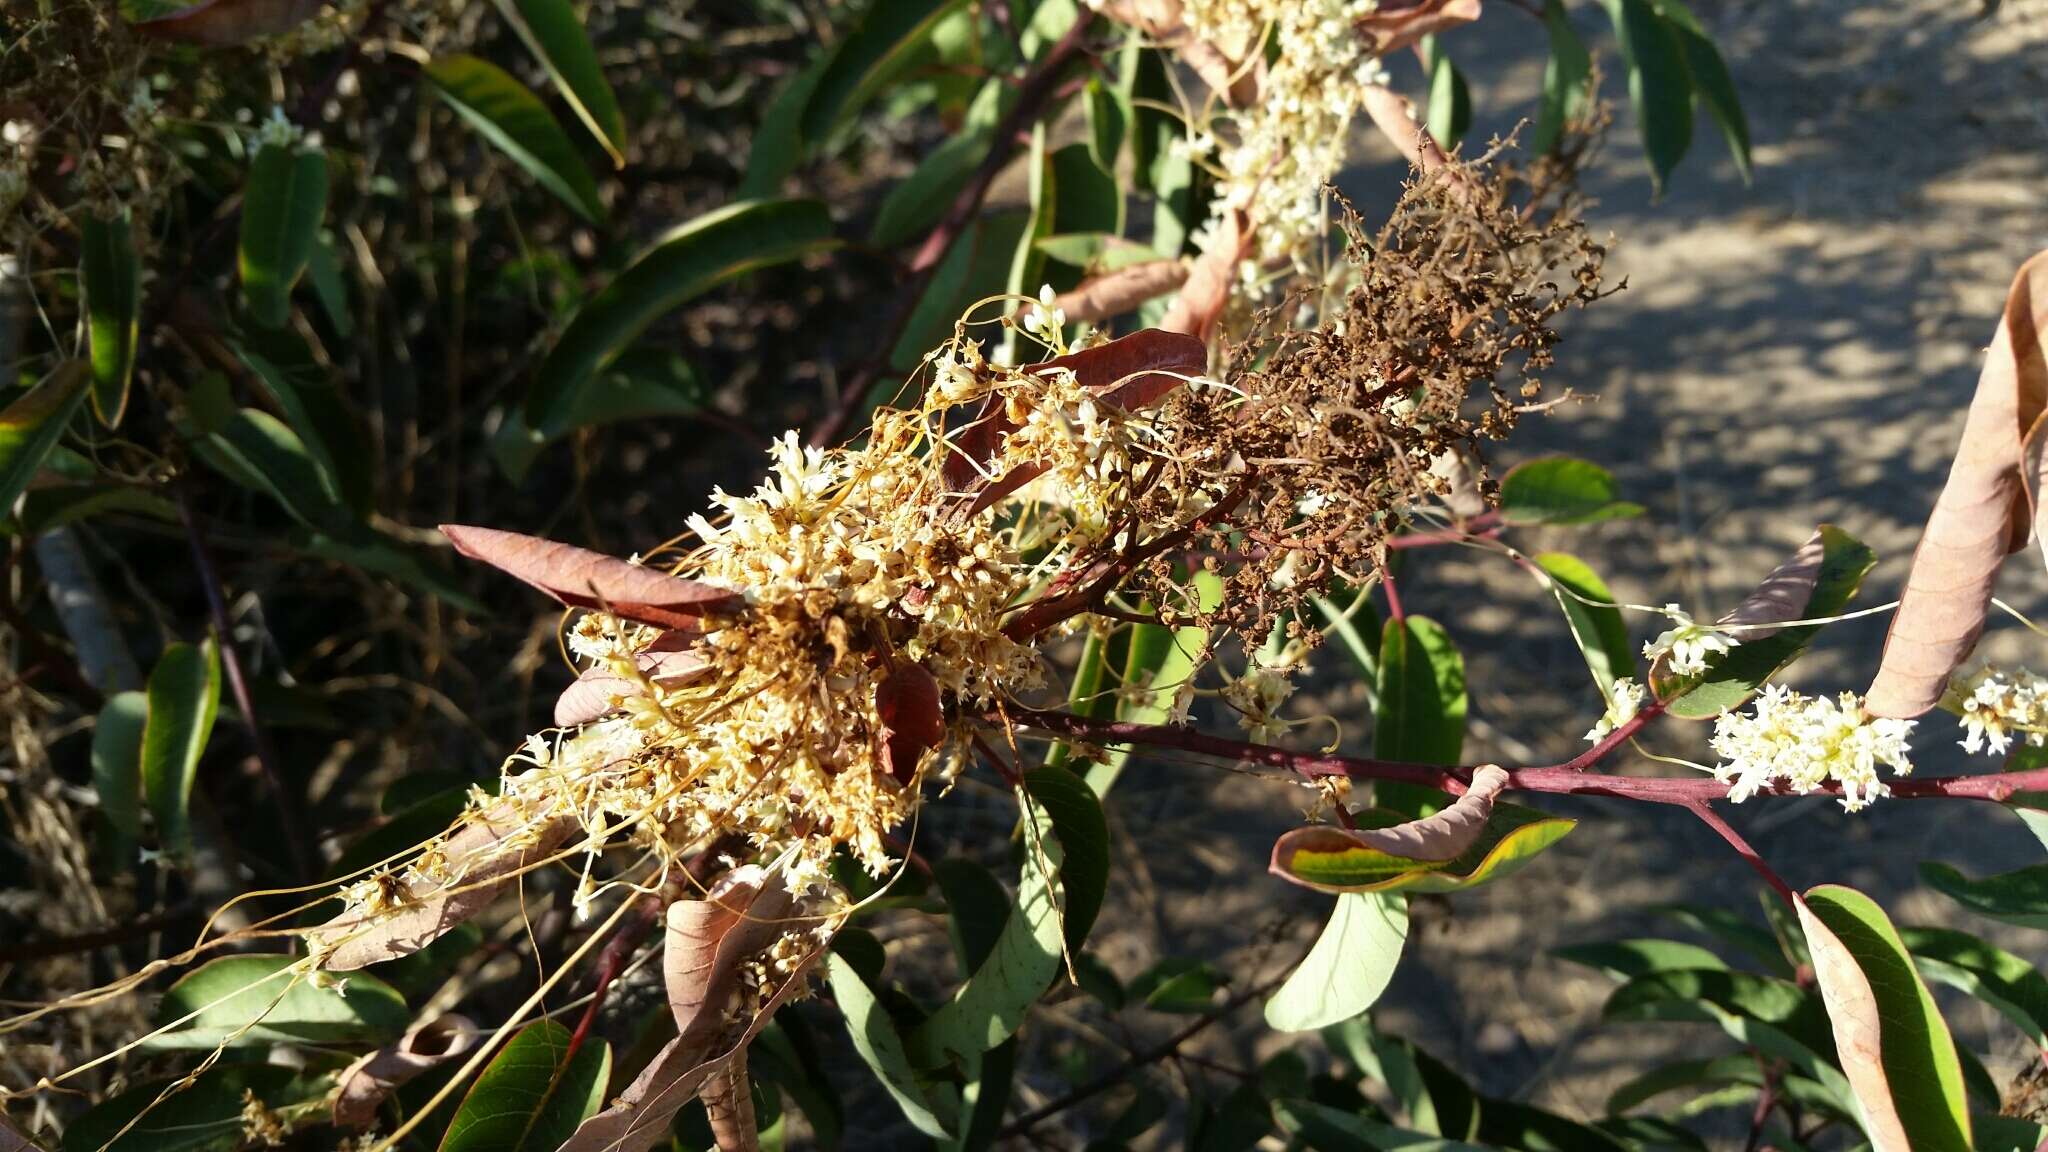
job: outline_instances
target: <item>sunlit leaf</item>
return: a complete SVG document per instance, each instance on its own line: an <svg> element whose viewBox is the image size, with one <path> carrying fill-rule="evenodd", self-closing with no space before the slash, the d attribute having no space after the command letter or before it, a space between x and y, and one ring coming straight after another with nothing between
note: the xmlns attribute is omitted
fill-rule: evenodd
<svg viewBox="0 0 2048 1152"><path fill-rule="evenodd" d="M1797 904L1844 1070L1862 1110L1863 1127L1876 1152L1970 1152L1971 1131L1961 1068L1948 1028L1891 923L1877 903L1855 890L1835 885L1811 888Z"/></svg>
<svg viewBox="0 0 2048 1152"><path fill-rule="evenodd" d="M833 247L831 219L822 203L806 200L740 202L701 216L657 239L635 262L582 307L545 358L526 399L526 421L543 433L564 427L581 390L655 320L691 298L743 274Z"/></svg>
<svg viewBox="0 0 2048 1152"><path fill-rule="evenodd" d="M1158 624L1134 625L1126 634L1125 661L1117 683L1127 689L1108 698L1106 703L1114 707L1118 720L1157 725L1168 720L1175 698L1182 692L1209 640L1206 629L1192 625L1169 629ZM1108 750L1102 762L1089 764L1085 774L1089 785L1098 796L1106 796L1131 756L1129 748ZM1192 581L1201 611L1213 611L1221 601L1224 587L1215 572L1195 572Z"/></svg>
<svg viewBox="0 0 2048 1152"><path fill-rule="evenodd" d="M208 962L179 979L165 993L157 1009L157 1024L171 1029L145 1041L148 1049L212 1049L218 1046L249 1046L283 1044L327 1047L356 1044L377 1045L397 1038L407 1027L411 1016L400 994L380 980L362 973L341 983L316 978L303 958L265 954L224 957Z"/></svg>
<svg viewBox="0 0 2048 1152"><path fill-rule="evenodd" d="M144 728L148 713L148 696L140 691L124 691L109 697L95 721L91 751L92 776L101 809L114 833L108 856L125 866L132 859L141 831L141 762Z"/></svg>
<svg viewBox="0 0 2048 1152"><path fill-rule="evenodd" d="M1603 0L1613 22L1627 68L1630 97L1655 185L1661 189L1690 146L1693 117L1691 80L1677 32L1658 12L1651 0Z"/></svg>
<svg viewBox="0 0 2048 1152"><path fill-rule="evenodd" d="M1628 979L1659 971L1695 969L1727 969L1726 963L1709 950L1687 942L1650 938L1638 938L1565 946L1553 950L1553 954L1563 959L1601 970L1618 979Z"/></svg>
<svg viewBox="0 0 2048 1152"><path fill-rule="evenodd" d="M1562 0L1545 0L1543 13L1550 49L1545 68L1540 112L1530 146L1533 154L1548 154L1559 143L1565 125L1581 116L1591 96L1587 86L1591 70L1591 56L1571 24Z"/></svg>
<svg viewBox="0 0 2048 1152"><path fill-rule="evenodd" d="M439 94L476 131L584 219L595 224L606 214L595 181L564 130L534 93L497 65L473 56L459 54L434 59L423 69Z"/></svg>
<svg viewBox="0 0 2048 1152"><path fill-rule="evenodd" d="M1396 893L1340 894L1323 930L1309 954L1265 1004L1265 1018L1269 1026L1284 1033L1315 1030L1348 1019L1370 1008L1387 986L1400 959L1408 931L1407 898Z"/></svg>
<svg viewBox="0 0 2048 1152"><path fill-rule="evenodd" d="M623 165L627 140L624 119L583 23L568 0L501 0L500 10L543 65L567 103L617 165Z"/></svg>
<svg viewBox="0 0 2048 1152"><path fill-rule="evenodd" d="M1635 676L1634 650L1618 608L1611 607L1615 598L1597 574L1579 558L1561 552L1545 552L1532 559L1555 583L1553 592L1565 614L1574 640L1604 698L1611 698L1613 681Z"/></svg>
<svg viewBox="0 0 2048 1152"><path fill-rule="evenodd" d="M69 361L28 392L16 398L0 411L0 514L7 513L52 452L78 409L84 404L93 382L90 366L85 360Z"/></svg>
<svg viewBox="0 0 2048 1152"><path fill-rule="evenodd" d="M813 143L823 140L840 121L851 115L883 88L928 41L933 31L964 0L871 0L857 22L837 47L815 85L802 117L802 135Z"/></svg>
<svg viewBox="0 0 2048 1152"><path fill-rule="evenodd" d="M2048 864L2038 864L1982 878L1971 878L1949 865L1936 861L1922 861L1919 873L1927 883L1972 911L1988 917L2030 928L2048 928Z"/></svg>
<svg viewBox="0 0 2048 1152"><path fill-rule="evenodd" d="M1613 475L1605 468L1578 458L1555 456L1529 461L1512 468L1500 483L1500 514L1511 524L1531 525L1536 524L1571 525L1637 516L1643 512L1642 506L1619 500Z"/></svg>
<svg viewBox="0 0 2048 1152"><path fill-rule="evenodd" d="M1725 137L1738 172L1746 183L1752 179L1751 147L1747 120L1725 62L1695 14L1680 0L1652 0L1680 44L1695 92Z"/></svg>
<svg viewBox="0 0 2048 1152"><path fill-rule="evenodd" d="M1296 846L1284 862L1284 873L1289 880L1327 892L1368 892L1400 889L1421 892L1445 892L1461 890L1512 874L1570 831L1577 822L1510 804L1496 803L1488 826L1472 847L1450 862L1428 862L1409 859L1346 842L1324 851L1320 846ZM1400 814L1370 809L1357 815L1358 823L1398 823ZM1273 866L1280 871L1282 862L1276 858Z"/></svg>
<svg viewBox="0 0 2048 1152"><path fill-rule="evenodd" d="M958 1103L944 1086L927 1086L919 1081L893 1022L866 981L846 960L835 954L826 959L827 981L840 1011L845 1016L853 1046L913 1126L930 1137L945 1138L958 1122Z"/></svg>
<svg viewBox="0 0 2048 1152"><path fill-rule="evenodd" d="M1382 759L1442 765L1457 765L1462 755L1467 702L1463 658L1443 627L1428 618L1410 615L1404 621L1389 619L1384 625L1380 649L1372 755ZM1441 792L1384 780L1374 785L1377 805L1412 817L1426 815L1450 801Z"/></svg>
<svg viewBox="0 0 2048 1152"><path fill-rule="evenodd" d="M238 260L241 287L251 317L264 328L282 327L291 314L290 294L310 261L326 206L328 176L326 154L318 147L270 145L259 147L251 159L244 193Z"/></svg>
<svg viewBox="0 0 2048 1152"><path fill-rule="evenodd" d="M80 218L80 251L93 376L92 403L100 422L111 428L119 425L126 409L136 356L141 298L140 273L127 209L106 217L87 212Z"/></svg>
<svg viewBox="0 0 2048 1152"><path fill-rule="evenodd" d="M1963 991L1994 1008L2022 1030L2037 1047L2048 1047L2048 980L2026 960L1967 933L1939 928L1902 928L1898 932L1924 978Z"/></svg>
<svg viewBox="0 0 2048 1152"><path fill-rule="evenodd" d="M213 638L197 646L179 643L167 647L147 680L147 711L141 747L141 770L144 794L166 851L176 857L189 858L192 846L189 813L189 799L201 757L210 736L218 711L221 673L219 653Z"/></svg>
<svg viewBox="0 0 2048 1152"><path fill-rule="evenodd" d="M483 1068L449 1124L439 1152L552 1152L603 1105L611 1066L610 1045L591 1036L571 1054L571 1029L553 1020L538 1020L524 1028Z"/></svg>

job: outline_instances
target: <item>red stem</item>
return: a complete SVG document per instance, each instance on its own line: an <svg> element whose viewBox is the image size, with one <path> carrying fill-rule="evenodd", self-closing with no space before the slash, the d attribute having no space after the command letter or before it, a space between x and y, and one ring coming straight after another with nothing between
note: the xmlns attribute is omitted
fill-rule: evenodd
<svg viewBox="0 0 2048 1152"><path fill-rule="evenodd" d="M1717 813L1704 803L1686 805L1692 812L1725 840L1785 901L1788 906L1796 909L1796 901L1791 887L1779 876L1753 847Z"/></svg>

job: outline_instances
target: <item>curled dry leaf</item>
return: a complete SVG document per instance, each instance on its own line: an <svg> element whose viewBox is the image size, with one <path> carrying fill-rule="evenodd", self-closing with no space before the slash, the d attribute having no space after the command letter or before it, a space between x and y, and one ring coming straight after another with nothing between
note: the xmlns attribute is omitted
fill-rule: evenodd
<svg viewBox="0 0 2048 1152"><path fill-rule="evenodd" d="M668 908L663 965L668 994L678 1031L611 1107L586 1120L558 1152L643 1152L666 1142L675 1113L702 1093L709 1104L716 1096L711 1083L723 1075L727 1088L744 1094L744 1050L781 1004L803 986L806 969L825 948L821 940L792 970L735 1037L728 1015L740 1003L740 968L786 933L815 930L816 919L792 917L790 896L778 877L757 866L737 868L703 900L677 902ZM735 1105L728 1097L719 1104L730 1121Z"/></svg>
<svg viewBox="0 0 2048 1152"><path fill-rule="evenodd" d="M1477 768L1465 794L1448 807L1428 817L1381 829L1346 829L1325 825L1296 829L1282 835L1275 843L1269 870L1288 879L1295 875L1292 860L1300 851L1339 852L1353 848L1363 848L1406 859L1428 862L1442 862L1456 859L1472 847L1492 816L1494 802L1509 780L1508 773L1495 764Z"/></svg>
<svg viewBox="0 0 2048 1152"><path fill-rule="evenodd" d="M1025 368L1026 372L1040 373L1061 369L1072 370L1079 385L1098 391L1103 400L1128 411L1149 407L1190 378L1206 372L1208 365L1206 345L1186 335L1159 329L1147 329ZM981 480L983 467L994 458L1002 439L1017 426L1004 417L1002 398L991 395L970 423L951 439L951 452L942 472L945 482L953 491L972 491ZM987 484L968 507L967 515L973 515L1029 481L1038 472L1020 468Z"/></svg>
<svg viewBox="0 0 2048 1152"><path fill-rule="evenodd" d="M401 891L396 907L379 912L352 909L308 932L308 947L322 956L321 967L329 971L347 971L412 954L487 907L525 867L550 855L578 826L572 818L558 815L536 824L520 815L509 801L501 800L471 817L440 846L448 882L417 878L395 881ZM500 843L516 837L522 847L499 850Z"/></svg>
<svg viewBox="0 0 2048 1152"><path fill-rule="evenodd" d="M1183 333L1204 341L1221 315L1236 281L1237 269L1248 253L1253 239L1253 223L1245 210L1239 206L1226 213L1220 225L1211 235L1202 253L1196 258L1178 297L1162 319L1161 327L1169 331Z"/></svg>
<svg viewBox="0 0 2048 1152"><path fill-rule="evenodd" d="M1058 296L1054 305L1071 321L1096 322L1124 314L1153 299L1179 289L1189 277L1189 266L1179 259L1156 259L1130 265L1087 279L1075 288Z"/></svg>
<svg viewBox="0 0 2048 1152"><path fill-rule="evenodd" d="M945 735L945 721L941 706L939 685L929 672L916 664L904 660L892 667L888 676L876 688L876 710L883 727L883 764L891 776L901 783L909 783L926 751L938 745Z"/></svg>
<svg viewBox="0 0 2048 1152"><path fill-rule="evenodd" d="M1738 626L1734 636L1739 642L1752 643L1776 634L1784 624L1802 617L1811 598L1826 556L1824 533L1817 531L1800 549L1776 568L1733 610L1719 619L1718 624Z"/></svg>
<svg viewBox="0 0 2048 1152"><path fill-rule="evenodd" d="M148 37L217 47L233 46L290 31L318 12L324 0L211 0L204 3L135 23L134 27Z"/></svg>
<svg viewBox="0 0 2048 1152"><path fill-rule="evenodd" d="M2012 284L2002 318L1981 372L1951 471L1928 520L1891 625L1879 670L1867 693L1866 708L1876 716L1915 718L1937 704L1953 671L1968 657L1982 631L1997 572L2005 555L2024 546L2029 530L2030 485L2038 487L2041 464L2040 424L2048 401L2048 353L2044 353L2040 330L2048 321L2048 250L2023 264Z"/></svg>
<svg viewBox="0 0 2048 1152"><path fill-rule="evenodd" d="M729 614L742 608L744 600L738 593L574 546L517 533L466 525L441 525L441 530L462 554L501 569L571 607L605 611L622 618L670 629L695 629L703 616Z"/></svg>
<svg viewBox="0 0 2048 1152"><path fill-rule="evenodd" d="M1353 27L1371 42L1375 51L1382 55L1412 45L1423 38L1478 19L1481 14L1481 0L1382 0L1373 10L1356 20Z"/></svg>
<svg viewBox="0 0 2048 1152"><path fill-rule="evenodd" d="M648 648L635 657L643 680L622 676L603 664L586 669L556 700L553 715L556 726L572 727L593 721L616 710L618 699L640 695L646 682L666 686L684 683L702 674L709 666L702 654L693 648L702 633L677 629L664 633Z"/></svg>
<svg viewBox="0 0 2048 1152"><path fill-rule="evenodd" d="M445 1014L415 1025L393 1044L361 1057L339 1074L333 1112L336 1127L354 1129L366 1127L375 1121L381 1104L395 1091L441 1063L470 1053L482 1036L471 1020L457 1014Z"/></svg>

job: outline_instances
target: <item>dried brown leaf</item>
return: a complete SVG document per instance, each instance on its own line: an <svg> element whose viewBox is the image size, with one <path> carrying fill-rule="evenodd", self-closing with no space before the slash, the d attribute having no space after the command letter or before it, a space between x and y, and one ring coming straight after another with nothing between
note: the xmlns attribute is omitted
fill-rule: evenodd
<svg viewBox="0 0 2048 1152"><path fill-rule="evenodd" d="M1862 1108L1865 1133L1876 1152L1910 1152L1911 1145L1895 1106L1882 1059L1881 1016L1876 994L1852 952L1809 908L1805 900L1795 894L1794 901L1832 1028L1841 1065Z"/></svg>
<svg viewBox="0 0 2048 1152"><path fill-rule="evenodd" d="M415 1025L394 1043L358 1059L339 1074L332 1118L337 1128L364 1128L376 1120L379 1107L396 1090L441 1063L470 1053L482 1037L471 1020L456 1014L445 1014Z"/></svg>
<svg viewBox="0 0 2048 1152"><path fill-rule="evenodd" d="M2024 546L2028 535L2030 494L2025 470L2048 399L2048 357L2043 350L2040 327L2048 323L2048 250L2023 264L2012 284L2002 318L1981 372L1951 471L1928 520L1890 628L1880 668L1867 693L1866 708L1876 716L1915 718L1937 704L1953 671L1969 656L1982 631L1997 572L2005 555Z"/></svg>
<svg viewBox="0 0 2048 1152"><path fill-rule="evenodd" d="M1824 562L1826 549L1823 533L1817 531L1801 548L1769 574L1752 593L1733 610L1719 619L1718 624L1743 626L1734 634L1737 641L1748 643L1764 639L1778 632L1784 623L1802 618L1810 599Z"/></svg>
<svg viewBox="0 0 2048 1152"><path fill-rule="evenodd" d="M1096 322L1124 314L1153 299L1180 288L1189 277L1189 266L1179 259L1157 259L1134 264L1092 277L1056 298L1055 305L1071 321Z"/></svg>
<svg viewBox="0 0 2048 1152"><path fill-rule="evenodd" d="M743 1047L731 1058L712 1070L699 1092L706 1109L708 1124L719 1152L759 1152L760 1146L745 1051Z"/></svg>
<svg viewBox="0 0 2048 1152"><path fill-rule="evenodd" d="M165 15L136 22L133 27L148 37L217 47L233 46L290 31L320 10L323 0L212 0Z"/></svg>
<svg viewBox="0 0 2048 1152"><path fill-rule="evenodd" d="M325 953L320 965L328 971L348 971L415 953L460 923L484 910L526 866L551 854L578 826L567 816L552 817L533 829L508 800L500 800L462 824L441 846L447 875L459 878L444 884L422 880L395 881L402 891L397 911L380 914L350 910L307 933L312 950ZM526 846L492 854L492 848L517 834Z"/></svg>
<svg viewBox="0 0 2048 1152"><path fill-rule="evenodd" d="M1354 28L1367 39L1375 52L1382 55L1416 43L1423 38L1478 19L1481 14L1481 0L1383 0L1374 10L1355 21Z"/></svg>
<svg viewBox="0 0 2048 1152"><path fill-rule="evenodd" d="M1300 851L1339 852L1359 847L1406 859L1428 862L1442 862L1457 859L1477 842L1491 816L1494 802L1509 780L1508 773L1496 765L1478 767L1465 794L1448 807L1428 817L1383 829L1345 829L1325 824L1292 830L1277 839L1271 857L1271 871L1283 876L1294 876L1293 859Z"/></svg>
<svg viewBox="0 0 2048 1152"><path fill-rule="evenodd" d="M557 699L553 713L554 723L561 727L572 727L593 721L616 710L615 700L638 695L643 691L643 681L619 675L606 665L597 665L583 671ZM664 686L685 683L704 673L710 667L701 653L693 650L662 650L651 648L636 655L636 662L645 681ZM699 634L676 631L664 635L686 637L694 644Z"/></svg>
<svg viewBox="0 0 2048 1152"><path fill-rule="evenodd" d="M498 568L572 607L604 611L620 617L664 628L695 629L701 616L729 614L744 606L740 594L582 548L517 533L481 527L450 524L440 528L462 554Z"/></svg>
<svg viewBox="0 0 2048 1152"><path fill-rule="evenodd" d="M1161 327L1169 331L1183 333L1204 341L1224 310L1236 280L1238 266L1249 252L1253 234L1253 221L1243 208L1234 208L1224 216L1222 226L1215 230L1203 251L1195 260L1177 298L1163 317Z"/></svg>

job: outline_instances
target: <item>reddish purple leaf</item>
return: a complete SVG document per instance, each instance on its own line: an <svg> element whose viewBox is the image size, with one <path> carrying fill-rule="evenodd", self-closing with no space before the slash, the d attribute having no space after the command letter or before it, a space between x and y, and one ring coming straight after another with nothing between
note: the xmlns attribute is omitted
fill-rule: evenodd
<svg viewBox="0 0 2048 1152"><path fill-rule="evenodd" d="M574 546L507 531L464 525L441 525L441 530L462 554L501 569L572 607L608 612L619 617L664 628L696 630L701 616L732 614L745 605L738 593Z"/></svg>
<svg viewBox="0 0 2048 1152"><path fill-rule="evenodd" d="M561 727L573 727L595 720L616 710L615 700L639 695L642 689L641 681L619 675L609 667L600 664L585 670L558 698L554 707L554 723ZM661 686L681 684L702 675L709 666L702 654L694 650L678 651L651 647L635 656L640 670L645 679ZM663 636L685 636L694 644L699 634L674 631Z"/></svg>
<svg viewBox="0 0 2048 1152"><path fill-rule="evenodd" d="M136 22L134 28L152 38L220 47L240 45L256 39L282 34L298 26L318 11L324 0L211 0L169 14Z"/></svg>
<svg viewBox="0 0 2048 1152"><path fill-rule="evenodd" d="M892 669L890 675L877 686L875 700L877 713L882 725L884 769L899 782L908 784L925 752L944 739L946 727L940 700L940 687L928 671L913 663L901 662Z"/></svg>

